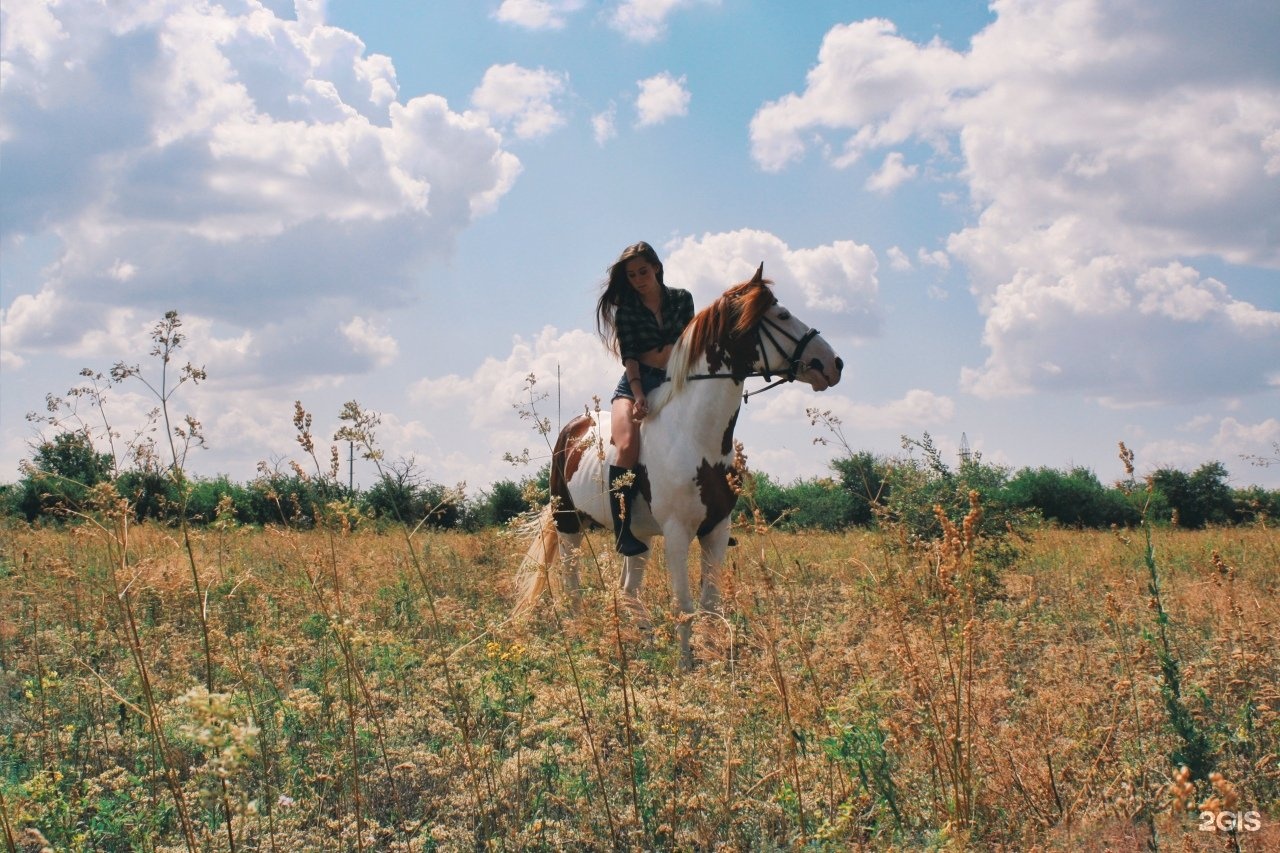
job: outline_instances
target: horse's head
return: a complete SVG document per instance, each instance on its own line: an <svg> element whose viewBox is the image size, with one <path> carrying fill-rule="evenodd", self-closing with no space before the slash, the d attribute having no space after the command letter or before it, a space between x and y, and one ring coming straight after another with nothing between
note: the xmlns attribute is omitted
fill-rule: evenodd
<svg viewBox="0 0 1280 853"><path fill-rule="evenodd" d="M775 378L804 381L819 392L839 383L842 374L843 362L817 330L806 325L773 297L769 306L754 324L756 361L753 368L767 379ZM761 264L747 287L771 294Z"/></svg>
<svg viewBox="0 0 1280 853"><path fill-rule="evenodd" d="M729 289L706 313L722 317L714 339L708 339L705 351L712 374L726 369L737 381L754 375L783 381L800 380L821 391L839 383L844 363L816 329L811 328L779 303L763 273L762 263L752 279Z"/></svg>
<svg viewBox="0 0 1280 853"><path fill-rule="evenodd" d="M697 315L674 350L667 369L675 391L682 389L687 379L725 377L741 382L752 375L781 381L800 380L820 391L837 384L841 377L843 362L818 332L805 324L780 305L763 273L762 263L752 279L732 287ZM692 369L698 357L706 357L706 374L693 374Z"/></svg>

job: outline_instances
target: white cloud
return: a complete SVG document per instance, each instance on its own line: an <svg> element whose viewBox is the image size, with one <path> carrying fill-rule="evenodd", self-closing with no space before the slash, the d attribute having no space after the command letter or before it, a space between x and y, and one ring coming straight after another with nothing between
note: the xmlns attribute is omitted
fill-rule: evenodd
<svg viewBox="0 0 1280 853"><path fill-rule="evenodd" d="M395 360L399 351L398 343L394 338L386 334L380 325L363 317L356 316L348 323L341 325L340 330L350 345L353 351L371 359L376 366L386 366Z"/></svg>
<svg viewBox="0 0 1280 853"><path fill-rule="evenodd" d="M610 26L629 40L645 43L653 41L663 36L667 28L667 19L676 10L698 4L718 5L721 0L621 0L609 17Z"/></svg>
<svg viewBox="0 0 1280 853"><path fill-rule="evenodd" d="M917 257L920 263L925 266L931 266L945 270L951 267L950 258L945 251L940 251L928 252L921 247L917 252Z"/></svg>
<svg viewBox="0 0 1280 853"><path fill-rule="evenodd" d="M636 101L637 125L642 127L660 124L672 118L686 115L691 98L684 76L676 78L666 71L654 76L638 81L637 85L640 91Z"/></svg>
<svg viewBox="0 0 1280 853"><path fill-rule="evenodd" d="M973 74L962 56L936 40L922 48L896 35L894 23L883 19L871 19L833 28L824 39L816 66L808 72L806 91L800 95L790 94L763 106L752 119L750 131L753 156L762 168L775 172L800 157L812 142L830 143L827 131L846 136L844 144L831 156L838 167L851 165L868 149L901 143L916 135L929 135L948 127L952 93L964 93Z"/></svg>
<svg viewBox="0 0 1280 853"><path fill-rule="evenodd" d="M192 5L182 0L157 0L104 13L96 0L67 0L58 4L4 4L4 81L0 89L0 137L5 143L5 241L34 237L60 241L61 251L32 290L11 300L1 331L8 365L47 348L73 352L78 342L109 331L110 308L123 304L154 318L176 304L187 314L230 325L232 339L253 330L334 328L358 290L363 312L383 311L413 298L423 263L448 251L456 235L508 193L521 167L483 115L453 112L443 98L428 94L399 103L394 68L387 57L368 54L356 36L323 23L322 3L301 9L297 21L281 18L256 2ZM328 368L345 372L378 359L342 363L328 353L320 359L284 359L297 373L280 370L279 382ZM290 345L287 338L268 345L277 353Z"/></svg>
<svg viewBox="0 0 1280 853"><path fill-rule="evenodd" d="M622 369L595 334L582 330L563 332L547 325L531 341L516 335L508 355L487 358L470 374L421 379L410 386L409 399L416 406L432 411L433 432L445 447L466 447L472 472L483 469L487 481L528 475L533 471L515 471L501 461L504 453L518 454L527 449L537 465L545 463L557 426L597 404L607 411L611 392ZM551 420L552 435L540 436L535 420L524 413ZM421 456L436 461L428 451Z"/></svg>
<svg viewBox="0 0 1280 853"><path fill-rule="evenodd" d="M1252 424L1242 423L1231 416L1220 420L1217 431L1212 440L1211 445L1222 462L1243 456L1269 458L1274 457L1274 448L1280 445L1280 419L1268 418L1260 422Z"/></svg>
<svg viewBox="0 0 1280 853"><path fill-rule="evenodd" d="M806 249L793 249L774 234L744 228L738 231L683 238L668 245L664 265L669 283L691 290L699 306L716 298L730 285L749 279L759 263L764 263L765 277L775 281L775 291L782 303L799 312L801 309L843 313L842 325L851 335L872 336L879 333L881 314L877 259L869 247L846 240ZM803 299L797 303L796 288Z"/></svg>
<svg viewBox="0 0 1280 853"><path fill-rule="evenodd" d="M563 332L547 325L531 341L517 335L513 340L510 352L504 358L488 357L468 377L452 374L438 378L418 380L411 388L411 399L435 408L460 406L467 412L469 427L491 427L514 421L514 408L527 401L525 390L530 375L536 379L535 395L550 395L550 406L559 408L571 417L593 403L593 396L607 398L622 370L595 334L582 330Z"/></svg>
<svg viewBox="0 0 1280 853"><path fill-rule="evenodd" d="M752 411L759 421L773 423L792 423L803 419L807 409L815 408L829 412L863 433L878 430L899 431L937 428L953 420L955 413L955 403L950 397L921 389L909 389L901 398L879 404L859 403L846 394L816 395L802 388L789 386L764 398L768 402Z"/></svg>
<svg viewBox="0 0 1280 853"><path fill-rule="evenodd" d="M915 178L919 171L919 167L915 165L908 166L904 165L904 155L900 152L891 152L886 157L882 164L881 168L867 178L865 185L868 190L883 195L887 195L904 183Z"/></svg>
<svg viewBox="0 0 1280 853"><path fill-rule="evenodd" d="M611 102L607 109L593 116L591 120L594 139L598 145L602 145L617 136L616 121L616 105Z"/></svg>
<svg viewBox="0 0 1280 853"><path fill-rule="evenodd" d="M991 5L997 17L962 53L937 40L921 46L901 37L889 21L869 20L836 27L828 33L804 89L761 106L751 124L752 153L761 169L779 171L815 147L837 168L847 168L869 152L919 141L936 151L929 167L965 182L979 217L947 241L948 255L965 266L986 325L987 362L962 372L963 387L982 396L1062 389L1119 404L1265 392L1272 365L1280 362L1280 314L1231 296L1230 276L1206 277L1186 259L1210 255L1230 264L1280 268L1280 212L1275 129L1280 123L1280 70L1256 60L1270 49L1259 32L1274 29L1275 13L1248 3L1220 11L1189 2L1103 4L1088 0L999 0ZM890 189L903 174L893 151L866 184L871 191Z"/></svg>
<svg viewBox="0 0 1280 853"><path fill-rule="evenodd" d="M511 126L518 138L527 139L545 136L564 124L564 118L554 105L555 98L565 92L568 85L567 74L538 69L528 69L514 64L492 65L486 72L481 83L472 94L472 104L502 124Z"/></svg>
<svg viewBox="0 0 1280 853"><path fill-rule="evenodd" d="M563 29L569 16L583 8L585 0L504 0L492 16L499 21L532 30L556 30Z"/></svg>
<svg viewBox="0 0 1280 853"><path fill-rule="evenodd" d="M1280 129L1265 137L1262 143L1262 149L1267 158L1264 168L1265 173L1269 176L1280 176Z"/></svg>

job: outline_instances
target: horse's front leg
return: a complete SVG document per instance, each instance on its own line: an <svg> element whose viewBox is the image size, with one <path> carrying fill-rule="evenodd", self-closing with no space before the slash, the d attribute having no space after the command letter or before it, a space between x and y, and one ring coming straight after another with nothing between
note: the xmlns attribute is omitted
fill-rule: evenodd
<svg viewBox="0 0 1280 853"><path fill-rule="evenodd" d="M665 541L665 555L672 586L675 610L676 632L679 648L681 669L688 670L692 668L693 660L691 646L692 622L695 612L694 602L690 586L688 558L692 535L685 531L664 531Z"/></svg>
<svg viewBox="0 0 1280 853"><path fill-rule="evenodd" d="M698 538L701 548L701 582L700 609L720 615L722 611L721 575L729 540L730 526L727 518L710 532Z"/></svg>

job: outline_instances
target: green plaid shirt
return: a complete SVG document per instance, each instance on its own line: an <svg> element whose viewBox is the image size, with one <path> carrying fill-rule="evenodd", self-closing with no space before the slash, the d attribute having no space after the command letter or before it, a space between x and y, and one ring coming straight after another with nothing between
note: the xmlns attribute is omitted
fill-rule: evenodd
<svg viewBox="0 0 1280 853"><path fill-rule="evenodd" d="M661 313L664 323L660 326L656 317L633 292L619 302L614 318L616 335L622 360L635 359L641 354L676 342L695 314L692 295L686 290L664 286L661 301Z"/></svg>

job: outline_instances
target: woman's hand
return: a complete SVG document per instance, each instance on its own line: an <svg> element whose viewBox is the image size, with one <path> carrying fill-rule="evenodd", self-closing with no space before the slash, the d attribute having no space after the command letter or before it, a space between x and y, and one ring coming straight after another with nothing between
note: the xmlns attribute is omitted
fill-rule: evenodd
<svg viewBox="0 0 1280 853"><path fill-rule="evenodd" d="M649 406L646 395L642 392L636 394L634 406L634 420L639 421L644 419L649 412Z"/></svg>

